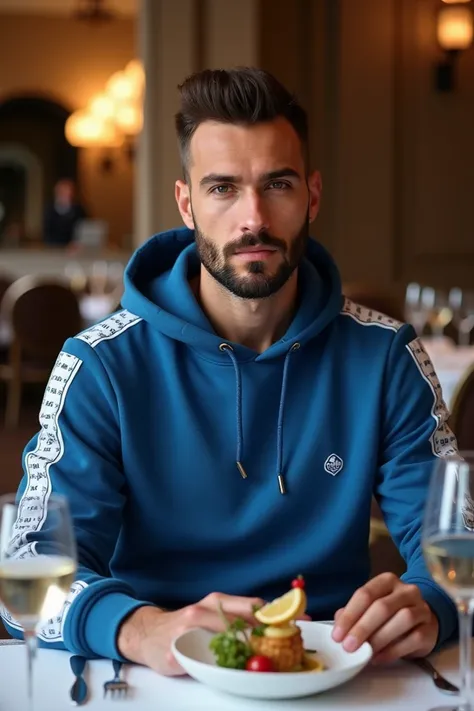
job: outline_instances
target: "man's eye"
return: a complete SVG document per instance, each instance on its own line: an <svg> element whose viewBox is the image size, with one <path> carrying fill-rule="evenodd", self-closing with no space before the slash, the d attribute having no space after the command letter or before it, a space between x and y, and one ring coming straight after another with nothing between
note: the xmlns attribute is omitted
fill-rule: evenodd
<svg viewBox="0 0 474 711"><path fill-rule="evenodd" d="M269 184L268 188L269 186L271 189L282 190L286 189L290 187L291 187L287 182L281 181L273 181Z"/></svg>
<svg viewBox="0 0 474 711"><path fill-rule="evenodd" d="M228 194L231 190L231 186L229 185L218 185L211 189L211 193L222 195Z"/></svg>

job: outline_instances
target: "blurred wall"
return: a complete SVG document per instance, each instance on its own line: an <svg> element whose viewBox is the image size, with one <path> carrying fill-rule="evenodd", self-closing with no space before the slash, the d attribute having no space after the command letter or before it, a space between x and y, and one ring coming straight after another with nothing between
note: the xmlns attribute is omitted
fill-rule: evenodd
<svg viewBox="0 0 474 711"><path fill-rule="evenodd" d="M434 65L442 56L436 41L435 21L439 0L296 0L291 4L281 0L261 0L260 34L260 64L273 71L299 93L310 114L313 164L322 169L324 189L321 216L314 230L317 237L327 244L337 259L345 279L401 283L415 278L441 286L474 286L474 215L472 196L474 176L474 47L460 56L454 93L440 94L434 88Z"/></svg>
<svg viewBox="0 0 474 711"><path fill-rule="evenodd" d="M13 96L23 95L43 95L61 104L70 111L84 107L92 95L101 90L111 74L120 69L136 54L135 37L135 22L130 19L120 19L103 26L93 27L64 17L1 13L0 18L0 102ZM82 194L90 213L109 222L111 242L122 245L124 235L129 235L132 228L133 172L129 160L117 151L113 154L117 159L113 172L105 173L100 170L101 150L79 151L79 181Z"/></svg>
<svg viewBox="0 0 474 711"><path fill-rule="evenodd" d="M300 96L310 115L312 163L322 170L324 187L321 213L313 234L330 248L340 265L344 279L396 282L418 279L441 285L474 286L474 221L471 196L474 173L474 47L460 57L456 90L450 94L436 93L433 83L434 64L441 56L435 37L435 12L442 0L240 0L237 4L231 0L142 0L142 5L151 8L153 25L149 25L148 42L154 69L149 86L155 105L137 164L141 178L135 186L138 217L148 216L135 231L136 245L151 233L180 223L173 196L174 180L181 174L172 124L178 100L176 85L189 73L201 68L256 63L272 71ZM91 29L64 19L0 15L0 98L15 90L48 92L55 85L54 96L72 109L84 105L91 94L100 89L111 72L123 66L135 50L133 21L122 21ZM82 152L81 172L86 197L93 210L109 219L116 240L130 230L132 192L130 167L124 157L116 172L108 176L97 171L98 156L89 151ZM28 80L33 66L38 69L34 83ZM87 65L82 59L87 45Z"/></svg>

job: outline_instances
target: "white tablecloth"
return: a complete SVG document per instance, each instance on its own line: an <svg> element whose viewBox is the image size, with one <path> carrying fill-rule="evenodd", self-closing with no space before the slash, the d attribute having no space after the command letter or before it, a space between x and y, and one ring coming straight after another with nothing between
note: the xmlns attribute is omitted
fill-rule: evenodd
<svg viewBox="0 0 474 711"><path fill-rule="evenodd" d="M441 384L444 398L447 405L451 407L455 391L465 372L474 362L474 347L470 346L464 347L459 347L447 339L438 342L434 339L423 339L423 343L433 363L436 372Z"/></svg>
<svg viewBox="0 0 474 711"><path fill-rule="evenodd" d="M112 662L105 660L89 662L86 672L91 698L84 708L94 710L119 707L124 710L134 708L138 711L277 711L341 711L351 709L381 711L426 711L430 708L454 701L456 697L449 697L438 691L429 677L409 662L400 662L389 667L369 667L347 684L324 694L297 700L266 702L234 697L213 691L189 678L164 678L147 669L134 666L124 666L124 676L133 687L133 694L129 699L119 702L103 698L102 684L113 677ZM68 665L69 653L41 649L38 654L35 677L35 711L63 711L70 706L68 691L74 679ZM27 711L26 694L26 649L22 646L1 646L0 651L0 710L5 711ZM450 648L434 656L433 660L439 670L457 683L458 648Z"/></svg>

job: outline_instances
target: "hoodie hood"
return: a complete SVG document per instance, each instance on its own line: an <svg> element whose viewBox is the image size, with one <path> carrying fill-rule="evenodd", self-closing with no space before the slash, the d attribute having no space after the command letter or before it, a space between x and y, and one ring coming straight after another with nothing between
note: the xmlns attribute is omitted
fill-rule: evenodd
<svg viewBox="0 0 474 711"><path fill-rule="evenodd" d="M222 362L222 338L217 335L199 305L188 281L199 272L200 264L194 239L194 231L182 227L157 234L140 247L132 257L125 271L125 291L121 302L125 308L143 319L164 335L187 344ZM239 361L272 359L287 354L292 347L302 347L309 340L317 336L340 312L342 303L341 284L337 267L328 253L320 244L310 238L305 256L299 268L299 306L293 320L284 336L263 353L256 356L255 351L239 344L231 344L233 356Z"/></svg>

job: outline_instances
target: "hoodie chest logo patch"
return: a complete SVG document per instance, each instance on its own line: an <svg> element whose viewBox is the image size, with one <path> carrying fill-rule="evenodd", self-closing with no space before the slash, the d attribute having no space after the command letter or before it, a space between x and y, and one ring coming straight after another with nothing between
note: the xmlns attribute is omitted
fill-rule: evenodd
<svg viewBox="0 0 474 711"><path fill-rule="evenodd" d="M333 476L335 476L340 473L343 468L343 461L338 455L333 453L327 458L324 464L324 470Z"/></svg>

